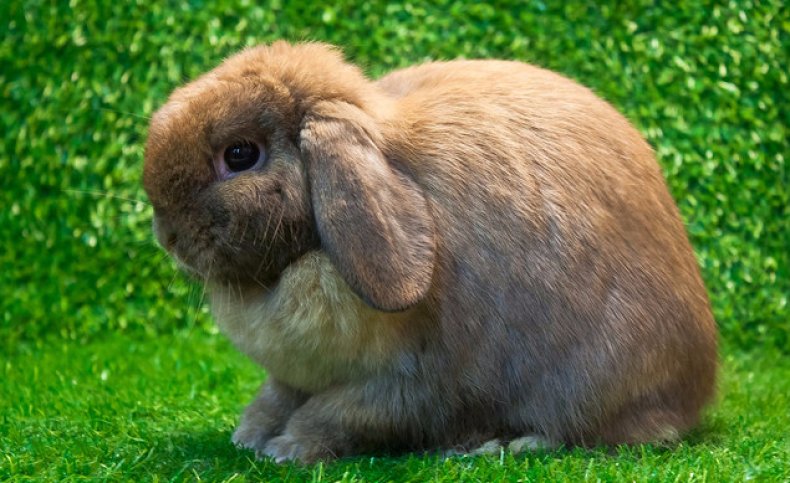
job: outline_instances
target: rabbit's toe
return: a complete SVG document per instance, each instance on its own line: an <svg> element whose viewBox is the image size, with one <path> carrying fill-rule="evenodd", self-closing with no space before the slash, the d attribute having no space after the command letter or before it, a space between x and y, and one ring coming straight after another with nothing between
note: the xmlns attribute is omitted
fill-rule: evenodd
<svg viewBox="0 0 790 483"><path fill-rule="evenodd" d="M484 443L480 446L467 453L467 455L471 456L484 455L490 455L499 454L503 447L502 442L498 439L493 439Z"/></svg>
<svg viewBox="0 0 790 483"><path fill-rule="evenodd" d="M332 452L325 446L312 441L301 440L289 433L272 438L265 446L262 451L256 452L257 458L270 457L279 464L291 461L306 464L314 463L319 460L328 460L333 458Z"/></svg>
<svg viewBox="0 0 790 483"><path fill-rule="evenodd" d="M231 438L231 442L236 446L240 448L250 449L256 451L262 450L273 435L267 430L244 419L242 421L234 432Z"/></svg>
<svg viewBox="0 0 790 483"><path fill-rule="evenodd" d="M531 435L520 437L513 440L508 444L508 448L512 454L518 454L524 452L547 450L557 448L558 444L545 437L535 434Z"/></svg>
<svg viewBox="0 0 790 483"><path fill-rule="evenodd" d="M536 434L531 434L511 440L508 442L504 442L498 439L493 439L488 441L476 448L463 454L467 456L490 455L498 455L503 451L509 452L514 455L525 452L555 449L558 445L547 438Z"/></svg>

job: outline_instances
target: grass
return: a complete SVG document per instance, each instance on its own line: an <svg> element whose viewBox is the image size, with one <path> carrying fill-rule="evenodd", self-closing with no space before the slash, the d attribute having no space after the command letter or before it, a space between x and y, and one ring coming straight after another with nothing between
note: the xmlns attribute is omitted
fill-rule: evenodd
<svg viewBox="0 0 790 483"><path fill-rule="evenodd" d="M47 480L82 477L132 481L167 480L242 481L246 480L373 481L514 481L519 480L586 481L654 480L665 481L790 480L790 360L776 353L732 353L724 358L719 402L708 412L702 425L674 449L644 446L586 450L576 449L516 456L508 454L486 457L441 459L435 456L363 457L305 467L254 460L250 452L235 449L228 441L241 408L251 399L264 373L236 351L223 337L197 328L154 338L114 335L82 345L58 340L18 345L5 361L0 378L0 455L0 479L23 479L30 477Z"/></svg>

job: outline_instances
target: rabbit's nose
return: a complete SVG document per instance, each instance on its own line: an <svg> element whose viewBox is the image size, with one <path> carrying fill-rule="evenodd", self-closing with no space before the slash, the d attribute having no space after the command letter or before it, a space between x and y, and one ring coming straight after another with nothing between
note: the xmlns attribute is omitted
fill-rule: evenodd
<svg viewBox="0 0 790 483"><path fill-rule="evenodd" d="M164 217L160 215L154 215L153 223L152 229L157 240L162 247L171 252L177 241L177 234L171 223Z"/></svg>

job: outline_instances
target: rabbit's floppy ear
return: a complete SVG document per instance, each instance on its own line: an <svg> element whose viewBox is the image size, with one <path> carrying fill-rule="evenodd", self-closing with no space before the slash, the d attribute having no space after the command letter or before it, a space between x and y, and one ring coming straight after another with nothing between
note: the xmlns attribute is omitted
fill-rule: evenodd
<svg viewBox="0 0 790 483"><path fill-rule="evenodd" d="M301 151L307 167L314 213L322 246L339 272L358 295L373 307L386 311L403 310L421 300L430 287L435 258L434 228L426 201L419 187L410 177L391 166L378 146L380 133L373 119L357 107L338 101L318 102L304 117L301 132Z"/></svg>

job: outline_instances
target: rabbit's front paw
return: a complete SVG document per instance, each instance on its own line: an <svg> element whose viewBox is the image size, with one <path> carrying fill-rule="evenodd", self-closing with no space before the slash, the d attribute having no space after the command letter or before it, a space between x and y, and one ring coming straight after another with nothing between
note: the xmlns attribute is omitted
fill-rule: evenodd
<svg viewBox="0 0 790 483"><path fill-rule="evenodd" d="M302 393L285 386L270 377L264 384L260 392L249 406L245 409L240 422L231 439L232 443L239 447L253 450L257 454L261 453L270 439L282 433L286 422L295 409L301 405L306 398Z"/></svg>
<svg viewBox="0 0 790 483"><path fill-rule="evenodd" d="M255 453L258 458L266 456L271 457L275 462L279 464L290 461L308 464L313 463L319 460L329 460L334 458L334 454L329 450L327 446L314 441L301 440L288 432L273 438L267 443L262 451Z"/></svg>
<svg viewBox="0 0 790 483"><path fill-rule="evenodd" d="M290 434L286 434L271 439L265 446L261 452L255 454L260 458L266 456L270 456L277 464L289 461L293 461L298 460L303 452L300 444Z"/></svg>
<svg viewBox="0 0 790 483"><path fill-rule="evenodd" d="M231 440L234 445L238 447L252 450L258 452L262 450L273 435L270 431L258 425L246 418L242 418L242 420L232 436Z"/></svg>

